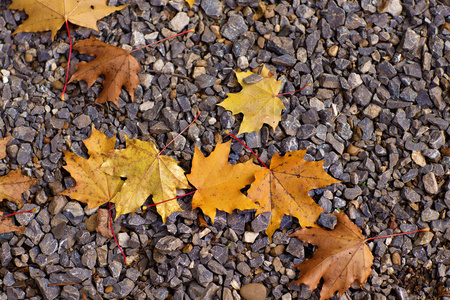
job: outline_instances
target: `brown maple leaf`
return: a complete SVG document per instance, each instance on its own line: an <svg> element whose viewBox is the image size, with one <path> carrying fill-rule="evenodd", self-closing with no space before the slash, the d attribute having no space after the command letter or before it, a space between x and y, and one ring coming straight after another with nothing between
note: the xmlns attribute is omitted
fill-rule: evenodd
<svg viewBox="0 0 450 300"><path fill-rule="evenodd" d="M66 21L70 22L77 25L93 29L98 31L96 23L100 19L118 10L124 9L127 5L112 7L106 5L106 0L13 0L12 4L8 7L11 9L24 10L29 17L13 32L13 35L22 32L35 32L51 30L53 39L57 32Z"/></svg>
<svg viewBox="0 0 450 300"><path fill-rule="evenodd" d="M18 226L14 225L11 218L4 218L0 216L0 234L11 232L15 232L24 233L26 230L27 229L23 226Z"/></svg>
<svg viewBox="0 0 450 300"><path fill-rule="evenodd" d="M316 288L321 278L325 279L321 292L320 300L331 298L336 291L339 291L340 298L355 280L361 284L365 282L370 274L373 261L373 256L369 248L365 243L366 240L362 234L361 230L353 223L349 219L344 213L335 213L338 221L334 230L329 230L318 228L301 229L290 235L318 247L314 253L313 257L300 264L294 266L300 270L300 278L291 284L306 284L312 291Z"/></svg>
<svg viewBox="0 0 450 300"><path fill-rule="evenodd" d="M131 52L102 42L92 37L88 39L82 40L74 44L74 50L96 57L92 62L81 62L76 65L78 71L71 76L70 82L83 80L87 82L88 88L92 86L100 75L103 74L105 78L102 84L103 88L99 96L95 101L97 103L104 103L107 101L113 102L118 107L118 101L122 90L122 86L124 86L133 102L136 87L140 82L137 72L142 70L138 62L131 54Z"/></svg>
<svg viewBox="0 0 450 300"><path fill-rule="evenodd" d="M299 151L288 153L281 158L276 152L271 161L270 168L266 168L261 170L255 174L255 180L248 191L248 197L260 205L256 214L267 212L271 212L271 219L266 233L270 238L278 227L284 214L293 216L298 218L299 222L302 227L317 227L316 222L323 209L315 203L313 199L308 195L308 190L324 187L339 181L327 174L323 169L323 162L310 162L303 160L306 150L299 150Z"/></svg>
<svg viewBox="0 0 450 300"><path fill-rule="evenodd" d="M12 136L8 136L10 137L7 137L0 139L0 159L2 159L6 157L6 146L8 143L12 138Z"/></svg>
<svg viewBox="0 0 450 300"><path fill-rule="evenodd" d="M230 213L235 209L243 210L259 208L252 201L240 191L254 180L254 173L262 169L251 161L235 165L228 164L228 158L231 141L225 143L216 145L215 149L206 159L196 146L192 162L191 174L187 175L189 182L197 188L192 201L192 208L200 207L204 214L208 215L214 223L215 214L217 209Z"/></svg>

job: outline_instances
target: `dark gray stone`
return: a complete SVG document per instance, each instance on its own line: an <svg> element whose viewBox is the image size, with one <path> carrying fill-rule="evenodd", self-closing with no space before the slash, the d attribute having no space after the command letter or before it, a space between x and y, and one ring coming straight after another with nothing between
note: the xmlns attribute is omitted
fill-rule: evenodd
<svg viewBox="0 0 450 300"><path fill-rule="evenodd" d="M334 228L337 224L337 219L336 215L328 213L321 213L317 222L318 222L319 225L331 230L335 229Z"/></svg>
<svg viewBox="0 0 450 300"><path fill-rule="evenodd" d="M240 35L247 31L248 27L242 16L238 15L233 15L231 16L230 16L227 23L222 27L221 32L222 36L226 38L231 41L234 41L238 39Z"/></svg>

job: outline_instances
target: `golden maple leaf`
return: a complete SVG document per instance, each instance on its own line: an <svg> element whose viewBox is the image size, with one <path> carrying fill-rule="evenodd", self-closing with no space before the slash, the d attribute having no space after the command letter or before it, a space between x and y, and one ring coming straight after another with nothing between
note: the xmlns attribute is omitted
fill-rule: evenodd
<svg viewBox="0 0 450 300"><path fill-rule="evenodd" d="M22 32L35 32L52 30L52 40L63 24L67 21L80 26L89 28L99 31L96 25L97 21L115 11L123 9L126 5L111 7L106 4L106 0L14 0L8 9L24 10L29 17L13 32L13 35Z"/></svg>
<svg viewBox="0 0 450 300"><path fill-rule="evenodd" d="M7 175L0 177L0 200L6 199L6 200L17 203L17 204L22 205L22 196L21 198L22 193L30 189L31 186L38 181L38 179L29 177L22 174L20 169L15 169L17 170L10 171Z"/></svg>
<svg viewBox="0 0 450 300"><path fill-rule="evenodd" d="M136 87L140 82L137 72L142 70L138 62L131 54L131 52L102 42L92 37L88 39L79 41L74 46L74 50L96 57L92 62L81 62L76 65L78 71L73 74L69 82L82 80L86 81L89 89L94 84L96 80L101 74L106 75L103 84L103 89L96 100L95 103L104 103L107 101L113 102L118 107L118 102L123 85L133 101Z"/></svg>
<svg viewBox="0 0 450 300"><path fill-rule="evenodd" d="M243 113L243 119L238 134L255 131L259 131L265 123L275 129L281 119L281 112L285 107L281 100L277 97L281 87L281 82L272 77L268 69L264 65L260 75L263 79L258 82L253 84L246 84L243 79L255 73L249 71L245 72L236 72L236 76L238 81L242 87L241 91L237 93L230 93L226 99L218 105L226 109L231 111L235 114Z"/></svg>
<svg viewBox="0 0 450 300"><path fill-rule="evenodd" d="M12 138L12 136L8 136L10 137L7 137L0 139L0 159L2 159L6 157L6 146L8 143Z"/></svg>
<svg viewBox="0 0 450 300"><path fill-rule="evenodd" d="M302 283L314 290L323 276L324 282L321 292L320 300L331 298L336 291L339 291L340 298L353 282L357 281L361 284L365 282L372 271L373 256L369 248L365 243L366 240L362 234L361 230L353 223L349 219L344 213L337 213L336 216L338 221L334 230L327 230L320 228L301 229L290 235L318 247L314 253L313 257L300 264L294 266L300 269L301 278L291 283L300 285Z"/></svg>
<svg viewBox="0 0 450 300"><path fill-rule="evenodd" d="M197 188L192 201L192 208L200 207L204 214L208 215L211 219L213 223L214 221L217 209L230 213L235 209L243 210L248 209L257 209L258 207L240 191L254 180L254 173L262 169L251 161L234 165L228 164L228 158L231 141L225 143L216 145L215 149L206 159L196 146L192 162L192 167L191 174L187 175L189 182Z"/></svg>
<svg viewBox="0 0 450 300"><path fill-rule="evenodd" d="M115 138L108 138L101 132L93 128L91 136L87 139L83 141L88 151L89 159L82 158L73 153L64 150L65 158L67 165L62 167L69 172L76 182L76 186L70 188L62 192L61 194L88 204L88 208L94 208L102 205L107 202L112 201L123 183L120 177L116 176L112 176L98 170L105 160L102 154L106 152L114 149L115 142Z"/></svg>
<svg viewBox="0 0 450 300"><path fill-rule="evenodd" d="M108 158L102 165L101 170L111 175L123 177L127 178L122 187L112 202L116 203L117 216L136 211L146 200L152 194L154 204L176 197L176 190L190 188L183 170L178 164L176 160L168 156L160 155L154 143L126 138L126 148L119 150L113 150L106 153ZM169 201L160 204L156 207L164 222L170 214L181 209L176 201Z"/></svg>
<svg viewBox="0 0 450 300"><path fill-rule="evenodd" d="M265 168L255 174L255 180L248 191L248 197L260 205L255 215L265 212L271 212L270 222L266 233L270 239L274 232L278 227L284 214L293 216L298 218L299 222L302 227L318 227L315 223L323 209L315 203L313 199L307 194L309 190L327 186L339 181L327 174L323 169L323 162L310 162L303 160L306 150L301 150L288 153L282 157L275 153L271 161L270 168Z"/></svg>

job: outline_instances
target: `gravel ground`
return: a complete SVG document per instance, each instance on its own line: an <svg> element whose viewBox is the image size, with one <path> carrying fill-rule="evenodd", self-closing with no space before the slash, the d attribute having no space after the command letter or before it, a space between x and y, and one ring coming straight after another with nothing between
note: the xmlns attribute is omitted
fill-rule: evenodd
<svg viewBox="0 0 450 300"><path fill-rule="evenodd" d="M258 133L243 134L242 139L266 161L274 154L306 149L309 160L325 160L324 169L343 183L312 191L311 195L327 211L343 210L369 237L430 227L430 232L372 241L368 244L375 257L372 275L362 287L348 290L343 299L450 299L450 217L450 143L449 75L450 47L450 7L435 0L342 1L300 0L259 3L255 0L200 0L189 10L185 2L165 0L112 0L110 5L131 3L129 7L98 22L100 33L75 26L70 26L73 39L78 40L92 36L116 46L134 48L191 28L197 31L165 42L155 48L134 53L144 70L132 104L125 90L117 107L112 104L100 105L93 103L101 88L100 80L88 90L85 82L69 83L66 102L60 100L69 50L67 30L61 29L52 43L50 32L11 34L26 17L23 12L6 10L12 1L0 1L0 67L3 80L0 84L0 137L15 136L7 151L8 157L0 162L0 175L20 167L30 176L42 178L26 197L25 209L39 207L39 213L18 215L15 220L28 229L24 235L1 234L0 299L81 299L81 289L91 299L240 299L238 288L250 283L262 283L267 289L267 299L318 299L318 293L305 286L287 285L299 275L293 266L312 255L313 247L287 235L299 228L298 221L286 215L270 243L264 232L268 215L254 216L253 212L218 213L214 225L199 223L200 210L189 210L190 197L178 201L187 211L171 215L165 225L153 210L122 216L115 223L117 234L132 265L126 267L114 241L88 230L85 221L96 211L58 194L74 182L64 170L64 148L86 157L81 140L89 137L92 124L108 136L118 135L118 145L123 145L125 137L156 141L160 149L201 110L200 119L165 152L180 161L180 165L189 171L195 143L207 154L212 151L217 141L228 140L225 129L237 132L242 116L234 115L215 104L226 98L226 93L240 91L233 70L252 70L264 63L283 83L281 92L295 91L310 81L313 85L296 94L282 97L285 107L280 125L274 130L265 125ZM234 140L229 161L234 163L250 153ZM154 73L149 70L178 73L190 77L193 81ZM71 73L75 72L74 64L89 57L73 52ZM1 208L6 212L18 210L15 204L4 201ZM48 283L83 282L73 285L50 287Z"/></svg>

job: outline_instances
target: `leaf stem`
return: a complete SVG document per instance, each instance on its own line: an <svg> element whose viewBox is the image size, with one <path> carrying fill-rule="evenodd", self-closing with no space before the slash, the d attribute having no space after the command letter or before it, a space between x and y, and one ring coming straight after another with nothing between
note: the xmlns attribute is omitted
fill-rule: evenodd
<svg viewBox="0 0 450 300"><path fill-rule="evenodd" d="M61 99L64 101L65 100L65 96L64 95L67 87L69 74L70 65L72 50L73 49L72 44L70 31L69 26L67 18L65 22L66 24L67 30L69 38L70 47L69 54L66 77L63 91L61 95Z"/></svg>
<svg viewBox="0 0 450 300"><path fill-rule="evenodd" d="M421 229L413 231L401 233L394 234L382 236L376 237L367 238L364 242L370 241L371 240L385 238L397 236L409 234L420 232L423 232L430 231L430 228L423 228L425 229Z"/></svg>
<svg viewBox="0 0 450 300"><path fill-rule="evenodd" d="M312 83L307 83L306 85L301 88L301 89L290 92L283 93L275 95L276 97L279 96L290 94L291 94L302 91L302 90L308 86L312 85Z"/></svg>
<svg viewBox="0 0 450 300"><path fill-rule="evenodd" d="M175 35L171 36L168 37L163 39L149 44L136 49L130 51L130 53L132 53L134 52L145 48L162 42L169 39L185 34L190 32L194 32L195 31L194 29L190 29L190 30L185 31Z"/></svg>
<svg viewBox="0 0 450 300"><path fill-rule="evenodd" d="M260 159L258 155L256 155L252 149L251 149L246 145L238 138L234 135L232 133L226 132L227 134L228 135L234 138L239 142L253 154L263 166L269 169L269 167Z"/></svg>
<svg viewBox="0 0 450 300"><path fill-rule="evenodd" d="M193 190L195 191L192 191L183 195L182 195L169 199L156 203L146 206L143 206L144 211L145 210L149 207L155 206L163 203L171 201L176 199L181 198L188 195L195 193L198 190Z"/></svg>
<svg viewBox="0 0 450 300"><path fill-rule="evenodd" d="M114 232L112 223L111 210L111 202L107 202L109 203L109 214L110 226L115 242L123 256L125 264L128 266L129 264L126 259L126 257L122 249L119 244Z"/></svg>
<svg viewBox="0 0 450 300"><path fill-rule="evenodd" d="M160 154L175 140L195 122L198 118L200 114L200 111L198 111L198 113L194 120L187 126L175 137L160 151L158 155L162 155Z"/></svg>
<svg viewBox="0 0 450 300"><path fill-rule="evenodd" d="M38 211L38 209L37 208L33 208L33 209L25 211L21 211L12 213L7 215L1 216L0 216L1 218L5 218L16 215L26 213L33 213Z"/></svg>

